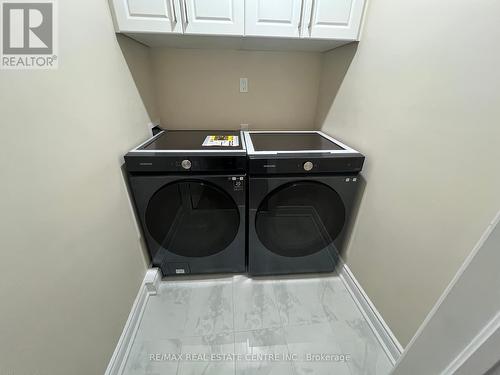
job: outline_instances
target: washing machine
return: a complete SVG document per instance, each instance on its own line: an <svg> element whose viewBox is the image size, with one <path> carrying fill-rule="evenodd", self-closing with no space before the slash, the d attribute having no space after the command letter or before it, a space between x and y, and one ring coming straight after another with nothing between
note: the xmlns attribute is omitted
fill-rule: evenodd
<svg viewBox="0 0 500 375"><path fill-rule="evenodd" d="M245 246L246 214L246 151L243 137L239 131L203 131L169 130L161 132L125 155L125 162L130 188L136 208L136 212L151 259L152 265L160 268L164 275L173 275L245 272L246 267Z"/></svg>
<svg viewBox="0 0 500 375"><path fill-rule="evenodd" d="M248 273L255 276L264 275L327 272L333 272L338 263L344 244L349 221L352 219L353 208L360 185L359 173L362 169L365 158L362 154L339 141L319 131L286 132L274 131L249 131L244 133L248 157Z"/></svg>

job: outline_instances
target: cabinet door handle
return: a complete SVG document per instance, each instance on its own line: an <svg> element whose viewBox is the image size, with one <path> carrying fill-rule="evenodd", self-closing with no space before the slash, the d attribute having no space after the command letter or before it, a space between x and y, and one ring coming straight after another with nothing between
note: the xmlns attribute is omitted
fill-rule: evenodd
<svg viewBox="0 0 500 375"><path fill-rule="evenodd" d="M311 34L312 25L313 21L313 17L315 8L315 0L312 0L311 12L310 17L308 28Z"/></svg>
<svg viewBox="0 0 500 375"><path fill-rule="evenodd" d="M299 32L302 26L303 14L303 10L304 0L301 0L300 15L298 26Z"/></svg>
<svg viewBox="0 0 500 375"><path fill-rule="evenodd" d="M186 0L183 1L184 6L185 22L185 24L188 24L188 17L187 8L187 4Z"/></svg>
<svg viewBox="0 0 500 375"><path fill-rule="evenodd" d="M169 0L170 4L173 17L173 23L177 24L177 19L175 7L174 0Z"/></svg>

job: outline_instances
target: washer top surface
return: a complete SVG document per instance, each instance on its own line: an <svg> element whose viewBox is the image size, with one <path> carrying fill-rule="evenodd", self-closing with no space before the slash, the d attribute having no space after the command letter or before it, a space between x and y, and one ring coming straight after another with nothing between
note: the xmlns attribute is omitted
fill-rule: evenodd
<svg viewBox="0 0 500 375"><path fill-rule="evenodd" d="M330 153L356 153L357 151L327 135L319 131L247 131L245 137L249 155L270 154Z"/></svg>
<svg viewBox="0 0 500 375"><path fill-rule="evenodd" d="M230 173L246 171L246 146L242 131L214 130L163 130L124 155L127 171L131 173L171 173L177 172L198 174L207 172Z"/></svg>
<svg viewBox="0 0 500 375"><path fill-rule="evenodd" d="M241 135L239 131L199 130L166 130L154 137L144 144L137 147L136 151L161 151L165 152L186 151L242 151L245 149ZM207 137L212 136L220 136L224 137L231 136L235 145L222 146L218 145L206 145Z"/></svg>
<svg viewBox="0 0 500 375"><path fill-rule="evenodd" d="M253 146L255 151L300 151L323 150L344 150L344 148L326 138L320 134L316 133L254 133L250 135L252 140Z"/></svg>

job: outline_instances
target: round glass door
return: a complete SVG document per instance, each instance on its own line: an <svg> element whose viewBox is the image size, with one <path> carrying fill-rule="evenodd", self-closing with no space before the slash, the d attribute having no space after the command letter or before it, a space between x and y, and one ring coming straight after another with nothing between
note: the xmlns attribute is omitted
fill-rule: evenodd
<svg viewBox="0 0 500 375"><path fill-rule="evenodd" d="M307 181L300 181L287 184L282 186L268 194L259 207L256 214L256 231L260 241L267 249L279 255L289 257L298 257L310 255L329 247L342 230L345 222L345 209L342 199L336 191L323 183Z"/></svg>
<svg viewBox="0 0 500 375"><path fill-rule="evenodd" d="M238 207L232 198L224 191L215 185L199 180L184 180L168 184L162 187L153 195L148 204L145 216L147 229L155 241L168 251L181 256L192 257L201 257L213 255L225 249L234 239L238 232L240 221Z"/></svg>

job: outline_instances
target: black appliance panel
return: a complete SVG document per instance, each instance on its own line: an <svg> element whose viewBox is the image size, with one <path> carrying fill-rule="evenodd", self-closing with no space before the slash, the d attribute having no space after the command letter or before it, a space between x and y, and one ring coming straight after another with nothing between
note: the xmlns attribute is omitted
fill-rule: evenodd
<svg viewBox="0 0 500 375"><path fill-rule="evenodd" d="M192 179L173 182L162 187L153 195L148 204L145 215L145 224L148 231L156 242L173 253L184 257L198 257L212 255L224 250L234 239L238 232L239 224L239 212L236 203L226 192L214 185L204 181Z"/></svg>
<svg viewBox="0 0 500 375"><path fill-rule="evenodd" d="M347 153L345 154L326 154L320 155L316 154L304 155L281 155L271 156L267 155L263 156L249 156L249 173L253 175L286 174L306 174L329 173L356 173L361 171L363 166L365 157L358 153Z"/></svg>
<svg viewBox="0 0 500 375"><path fill-rule="evenodd" d="M248 235L249 247L249 273L254 275L284 274L310 272L332 272L337 264L343 247L346 229L348 225L352 208L358 188L358 175L353 174L340 176L324 176L319 181L316 177L302 176L250 177L249 182L249 231Z"/></svg>
<svg viewBox="0 0 500 375"><path fill-rule="evenodd" d="M287 257L296 257L307 256L318 252L330 245L333 239L337 238L344 226L345 220L345 208L342 200L338 193L327 185L316 181L295 181L283 185L268 194L260 204L256 212L255 224L258 237L261 243L273 253Z"/></svg>
<svg viewBox="0 0 500 375"><path fill-rule="evenodd" d="M153 265L160 267L164 275L192 273L231 272L245 272L245 207L246 182L244 173L227 176L186 176L152 175L130 174L129 178L139 218Z"/></svg>
<svg viewBox="0 0 500 375"><path fill-rule="evenodd" d="M127 171L133 173L138 173L179 172L185 174L205 172L225 172L238 171L245 172L246 168L246 157L244 154L240 155L225 155L220 153L214 154L204 154L200 155L175 153L175 155L167 153L146 153L130 152L125 157ZM182 163L189 160L189 168L185 168L186 164Z"/></svg>

